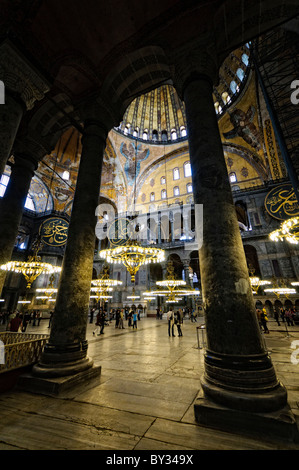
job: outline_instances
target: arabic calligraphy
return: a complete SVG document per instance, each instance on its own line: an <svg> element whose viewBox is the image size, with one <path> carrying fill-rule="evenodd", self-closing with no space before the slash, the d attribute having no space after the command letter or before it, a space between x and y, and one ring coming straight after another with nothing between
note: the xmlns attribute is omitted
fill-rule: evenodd
<svg viewBox="0 0 299 470"><path fill-rule="evenodd" d="M280 220L285 220L299 215L299 204L293 188L291 184L284 184L273 189L268 193L265 199L265 207L268 213L273 217Z"/></svg>
<svg viewBox="0 0 299 470"><path fill-rule="evenodd" d="M50 246L61 246L65 244L67 240L67 235L69 226L68 222L63 219L57 218L50 218L43 222L40 227L40 232L43 242Z"/></svg>

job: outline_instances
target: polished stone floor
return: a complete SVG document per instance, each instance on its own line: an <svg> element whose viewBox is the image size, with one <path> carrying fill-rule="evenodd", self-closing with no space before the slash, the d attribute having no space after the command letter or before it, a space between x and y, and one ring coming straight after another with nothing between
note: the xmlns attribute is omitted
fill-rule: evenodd
<svg viewBox="0 0 299 470"><path fill-rule="evenodd" d="M203 372L203 357L204 349L200 348L202 336L197 327L202 323L199 318L197 324L185 319L182 337L168 337L166 321L153 318L141 318L135 331L127 327L121 330L114 327L114 322L105 327L104 335L97 336L93 335L94 324L87 324L87 338L89 342L89 356L102 367L101 377L56 396L34 394L15 389L0 394L0 450L147 450L151 451L222 450L299 450L299 445L272 440L263 435L254 438L212 429L198 425L194 420L193 405L200 389L200 378ZM299 339L299 326L289 327L288 332L282 323L280 327L273 321L269 321L270 335L263 335L278 375L288 390L289 403L299 422L299 367L293 342ZM49 332L47 319L43 319L40 326L29 326L27 331L39 333Z"/></svg>

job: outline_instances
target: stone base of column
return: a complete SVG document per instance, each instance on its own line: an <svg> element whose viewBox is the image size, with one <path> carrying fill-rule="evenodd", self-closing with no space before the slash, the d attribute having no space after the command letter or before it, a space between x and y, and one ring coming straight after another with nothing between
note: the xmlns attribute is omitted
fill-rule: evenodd
<svg viewBox="0 0 299 470"><path fill-rule="evenodd" d="M24 374L18 378L17 388L21 390L33 393L54 396L58 395L66 391L84 384L88 389L88 384L95 379L99 378L101 374L101 366L95 365L90 359L88 363L89 367L83 370L73 371L70 375L52 376L37 376L32 373L30 374ZM63 367L56 373L63 372ZM45 374L49 374L49 370L45 370ZM39 374L41 371L39 367Z"/></svg>
<svg viewBox="0 0 299 470"><path fill-rule="evenodd" d="M227 432L244 435L262 439L269 438L269 440L276 439L281 441L299 443L299 433L295 418L288 404L277 410L268 412L262 412L250 411L251 407L249 403L259 401L259 406L264 402L271 400L272 397L255 394L244 394L237 392L228 392L221 390L213 390L219 399L221 393L224 397L224 401L230 401L236 403L244 403L247 399L247 410L238 409L229 407L214 401L210 397L206 398L203 389L199 394L194 405L194 412L196 421L201 425L211 428ZM283 393L280 389L277 393Z"/></svg>

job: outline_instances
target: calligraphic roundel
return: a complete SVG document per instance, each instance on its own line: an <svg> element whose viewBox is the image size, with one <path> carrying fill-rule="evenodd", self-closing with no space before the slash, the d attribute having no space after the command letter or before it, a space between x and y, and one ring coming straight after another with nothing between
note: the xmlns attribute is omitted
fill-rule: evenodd
<svg viewBox="0 0 299 470"><path fill-rule="evenodd" d="M69 225L67 221L61 218L53 217L55 218L49 218L42 222L39 229L39 234L40 232L42 242L50 246L57 247L62 246L66 243Z"/></svg>
<svg viewBox="0 0 299 470"><path fill-rule="evenodd" d="M279 220L285 220L289 219L293 217L299 216L299 204L297 199L293 188L291 184L284 184L270 190L265 199L265 207L268 213L273 217Z"/></svg>

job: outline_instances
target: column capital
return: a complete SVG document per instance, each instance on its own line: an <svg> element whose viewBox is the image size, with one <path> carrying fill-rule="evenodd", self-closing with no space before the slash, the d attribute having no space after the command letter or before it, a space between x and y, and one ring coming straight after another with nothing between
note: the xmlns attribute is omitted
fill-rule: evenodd
<svg viewBox="0 0 299 470"><path fill-rule="evenodd" d="M107 135L111 129L115 126L119 125L121 117L118 115L118 111L114 105L100 95L96 95L89 98L85 100L78 105L79 111L81 118L84 123L85 130L88 127L92 128L93 125L99 128L102 128L102 138L106 140ZM98 135L98 131L96 131Z"/></svg>
<svg viewBox="0 0 299 470"><path fill-rule="evenodd" d="M4 84L6 92L10 92L14 95L19 97L24 104L27 110L32 109L36 101L42 100L50 88L50 83L28 60L13 44L10 40L5 40L0 46L0 78Z"/></svg>
<svg viewBox="0 0 299 470"><path fill-rule="evenodd" d="M172 72L174 85L179 95L183 100L185 87L191 82L195 80L204 78L210 82L212 87L216 82L217 84L219 67L216 46L213 38L209 34L195 41L175 51L172 57Z"/></svg>

